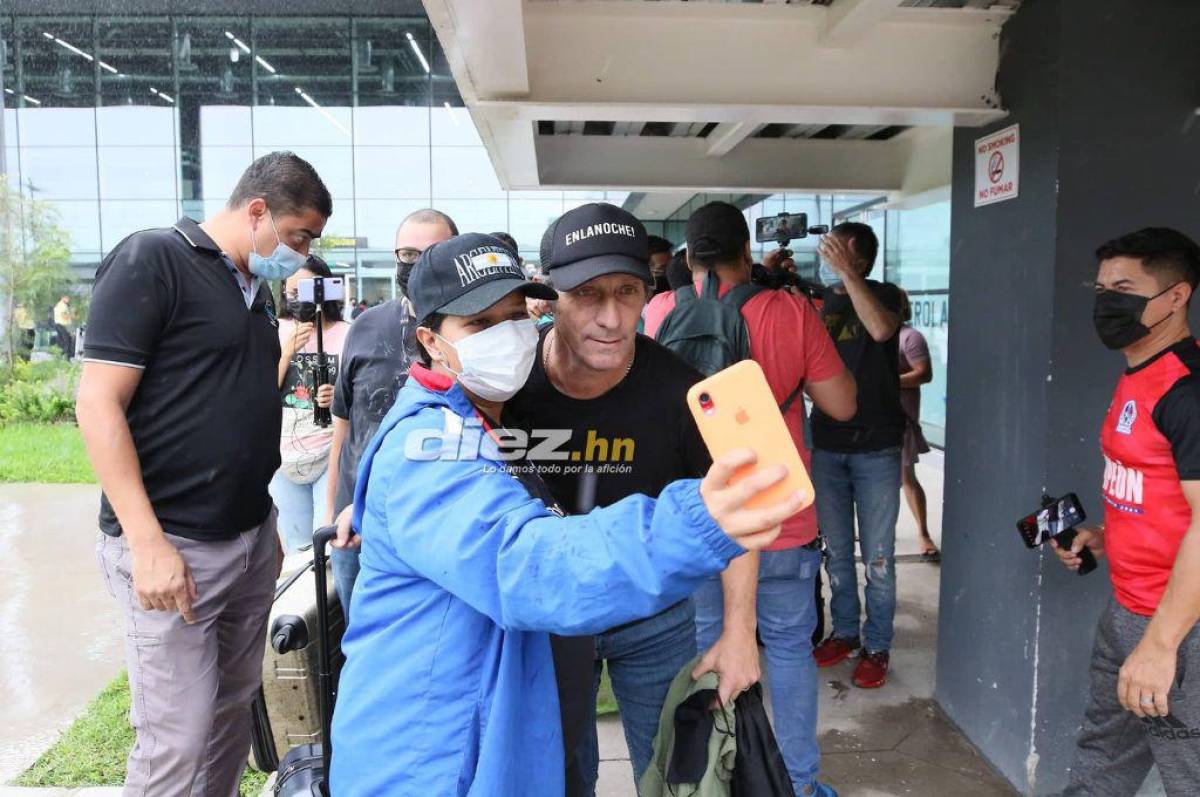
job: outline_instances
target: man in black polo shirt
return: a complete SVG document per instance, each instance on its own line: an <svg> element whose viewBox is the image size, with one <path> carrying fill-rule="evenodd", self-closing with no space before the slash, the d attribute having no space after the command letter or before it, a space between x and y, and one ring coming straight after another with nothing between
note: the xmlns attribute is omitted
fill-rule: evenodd
<svg viewBox="0 0 1200 797"><path fill-rule="evenodd" d="M260 682L267 619L282 556L267 486L279 463L280 407L276 377L280 352L274 306L266 281L285 277L299 268L332 212L330 194L312 167L294 154L276 152L256 160L241 177L226 207L202 224L183 217L174 226L135 233L113 248L97 272L76 413L102 491L98 552L108 588L124 610L135 744L128 760L125 795L236 794L250 743L249 703Z"/></svg>

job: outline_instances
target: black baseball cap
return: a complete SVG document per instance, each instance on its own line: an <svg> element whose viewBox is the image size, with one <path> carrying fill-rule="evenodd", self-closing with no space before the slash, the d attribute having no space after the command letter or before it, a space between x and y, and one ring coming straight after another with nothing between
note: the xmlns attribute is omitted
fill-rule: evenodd
<svg viewBox="0 0 1200 797"><path fill-rule="evenodd" d="M687 222L686 231L687 247L691 256L699 260L734 258L743 253L745 243L750 240L749 226L741 210L728 202L714 201L702 206L692 213Z"/></svg>
<svg viewBox="0 0 1200 797"><path fill-rule="evenodd" d="M541 263L556 288L570 290L594 278L609 274L631 274L649 283L653 282L648 263L649 257L647 233L643 224L629 212L609 203L591 203L568 211L549 226L541 242Z"/></svg>
<svg viewBox="0 0 1200 797"><path fill-rule="evenodd" d="M465 233L433 245L423 252L414 267L410 278L408 293L418 321L423 323L433 312L461 316L469 316L484 311L515 290L525 297L552 300L557 299L557 293L548 286L527 280L518 262L517 254L499 238L479 233Z"/></svg>

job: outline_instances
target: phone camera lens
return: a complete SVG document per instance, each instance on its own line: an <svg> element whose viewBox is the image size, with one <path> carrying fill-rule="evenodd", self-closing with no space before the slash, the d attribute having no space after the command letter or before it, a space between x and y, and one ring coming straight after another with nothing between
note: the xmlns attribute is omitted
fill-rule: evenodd
<svg viewBox="0 0 1200 797"><path fill-rule="evenodd" d="M699 396L699 400L702 405L707 405L711 404L711 396L706 392L702 392Z"/></svg>

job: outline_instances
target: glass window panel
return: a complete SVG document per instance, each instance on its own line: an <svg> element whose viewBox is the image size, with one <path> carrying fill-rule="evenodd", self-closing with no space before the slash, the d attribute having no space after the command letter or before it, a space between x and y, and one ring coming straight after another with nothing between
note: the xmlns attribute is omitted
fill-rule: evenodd
<svg viewBox="0 0 1200 797"><path fill-rule="evenodd" d="M355 236L368 239L366 248L387 252L394 262L393 250L396 231L402 221L409 213L428 206L427 202L417 199L393 200L372 199L355 201ZM338 208L335 202L335 215Z"/></svg>
<svg viewBox="0 0 1200 797"><path fill-rule="evenodd" d="M21 147L38 146L95 146L95 108L22 108L18 114L19 143Z"/></svg>
<svg viewBox="0 0 1200 797"><path fill-rule="evenodd" d="M17 141L17 117L20 111L15 108L11 97L4 97L6 107L3 112L4 134L6 144L15 146ZM6 74L6 82L10 77Z"/></svg>
<svg viewBox="0 0 1200 797"><path fill-rule="evenodd" d="M97 53L100 60L100 101L103 106L129 106L174 107L176 96L171 59L171 25L168 17L102 18L97 20Z"/></svg>
<svg viewBox="0 0 1200 797"><path fill-rule="evenodd" d="M430 140L429 127L429 109L425 107L403 107L377 106L353 108L353 128L354 138L356 146L369 145L383 146L400 145L412 145L427 146Z"/></svg>
<svg viewBox="0 0 1200 797"><path fill-rule="evenodd" d="M352 117L349 107L323 107L319 109L308 107L287 107L279 105L273 107L267 106L254 107L253 130L254 142L259 148L267 151L298 146L350 146L352 139L351 131Z"/></svg>
<svg viewBox="0 0 1200 797"><path fill-rule="evenodd" d="M505 199L506 195L499 183L486 150L482 147L446 147L432 146L433 198L486 198Z"/></svg>
<svg viewBox="0 0 1200 797"><path fill-rule="evenodd" d="M98 147L100 173L100 199L176 199L176 164L174 147L152 146L136 147Z"/></svg>
<svg viewBox="0 0 1200 797"><path fill-rule="evenodd" d="M175 146L175 109L170 107L152 107L142 101L135 105L110 106L96 109L96 131L99 146Z"/></svg>
<svg viewBox="0 0 1200 797"><path fill-rule="evenodd" d="M21 41L21 51L23 83L13 89L40 101L39 109L49 109L53 107L93 108L96 103L96 84L94 63L95 43L91 17L19 18L15 21L16 32ZM89 128L94 124L89 118ZM35 135L32 140L41 140Z"/></svg>
<svg viewBox="0 0 1200 797"><path fill-rule="evenodd" d="M108 252L123 239L134 232L150 228L169 226L175 223L178 217L177 203L172 200L109 200L100 205L100 218L103 250Z"/></svg>
<svg viewBox="0 0 1200 797"><path fill-rule="evenodd" d="M82 201L64 200L53 200L48 203L57 215L59 224L68 234L70 238L69 248L74 253L99 253L101 249L99 226L99 204L95 199Z"/></svg>
<svg viewBox="0 0 1200 797"><path fill-rule="evenodd" d="M13 146L9 146L5 148L5 168L7 180L10 187L14 189L21 185L20 153L17 147Z"/></svg>
<svg viewBox="0 0 1200 797"><path fill-rule="evenodd" d="M432 107L430 112L431 134L432 140L440 145L482 146L482 142L470 115L465 108L452 106L448 109L444 106Z"/></svg>
<svg viewBox="0 0 1200 797"><path fill-rule="evenodd" d="M430 195L430 155L428 147L392 147L358 146L354 149L355 169L355 194L361 199L384 198L417 198L428 203Z"/></svg>
<svg viewBox="0 0 1200 797"><path fill-rule="evenodd" d="M218 200L223 202L231 195L236 184L245 170L253 160L253 149L249 146L205 146L200 148L200 182L189 194L208 200Z"/></svg>
<svg viewBox="0 0 1200 797"><path fill-rule="evenodd" d="M249 106L231 105L205 105L197 105L194 110L198 111L199 123L199 145L204 147L241 145L249 147L253 142L253 133L252 110Z"/></svg>
<svg viewBox="0 0 1200 797"><path fill-rule="evenodd" d="M422 56L429 64L432 35L428 21L422 17L367 18L354 20L355 42L355 62L359 106L406 106L423 110L429 108L431 78L406 35L411 33ZM428 131L428 117L425 113L422 127ZM419 143L406 141L402 142L376 141L375 143Z"/></svg>
<svg viewBox="0 0 1200 797"><path fill-rule="evenodd" d="M348 17L254 17L249 45L253 53L257 87L254 127L255 145L261 149L295 145L349 145L352 137L352 92L350 23Z"/></svg>
<svg viewBox="0 0 1200 797"><path fill-rule="evenodd" d="M321 236L328 239L341 238L354 238L357 234L355 203L351 199L335 200L333 206L333 215L329 218ZM354 248L340 248L331 253L344 260L354 258Z"/></svg>
<svg viewBox="0 0 1200 797"><path fill-rule="evenodd" d="M564 211L562 199L526 199L510 201L510 233L522 248L539 249L541 240L547 229Z"/></svg>
<svg viewBox="0 0 1200 797"><path fill-rule="evenodd" d="M280 149L290 150L313 166L334 198L349 200L354 197L353 178L353 160L351 147L347 146L336 147L330 146L294 146L290 145L265 147L260 145L255 148L255 158Z"/></svg>
<svg viewBox="0 0 1200 797"><path fill-rule="evenodd" d="M210 189L205 177L211 171L204 162L202 148L218 145L251 146L252 59L229 36L249 47L249 21L242 17L175 18L172 45L175 51L178 74L177 106L180 147L180 192L184 202L199 202L206 196L228 196L227 188ZM215 173L222 174L226 164L221 164Z"/></svg>
<svg viewBox="0 0 1200 797"><path fill-rule="evenodd" d="M529 241L522 242L522 238L516 233L509 230L508 203L502 200L436 200L433 207L451 216L461 232L474 232L489 233L499 231L510 232L518 242L519 247L529 245Z"/></svg>
<svg viewBox="0 0 1200 797"><path fill-rule="evenodd" d="M58 146L22 146L21 151L21 172L23 186L39 199L97 199L97 180L96 151L94 147Z"/></svg>

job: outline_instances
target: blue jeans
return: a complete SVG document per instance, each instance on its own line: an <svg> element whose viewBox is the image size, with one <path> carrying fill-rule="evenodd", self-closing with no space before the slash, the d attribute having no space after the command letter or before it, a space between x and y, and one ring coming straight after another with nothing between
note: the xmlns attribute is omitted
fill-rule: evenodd
<svg viewBox="0 0 1200 797"><path fill-rule="evenodd" d="M331 561L335 588L346 619L349 619L352 592L360 569L359 554L359 548L351 549L331 549Z"/></svg>
<svg viewBox="0 0 1200 797"><path fill-rule="evenodd" d="M290 480L281 472L276 472L269 485L269 492L278 510L278 531L287 554L295 553L305 546L312 544L313 533L317 523L323 523L327 507L326 492L328 473L327 467L317 480L308 484L299 484Z"/></svg>
<svg viewBox="0 0 1200 797"><path fill-rule="evenodd" d="M895 555L895 530L900 506L901 464L900 447L874 452L843 454L818 449L813 451L813 476L819 524L827 544L827 569L832 596L830 608L835 638L860 639L868 652L890 651L893 639L896 596ZM855 517L856 509L861 553L866 569L866 621L860 630L861 607L858 590L855 543Z"/></svg>
<svg viewBox="0 0 1200 797"><path fill-rule="evenodd" d="M812 655L812 634L816 625L815 584L821 561L821 551L801 547L761 553L757 594L757 622L765 650L776 737L797 796L817 781L820 753L816 737L818 704L817 667ZM697 645L699 650L707 650L716 642L722 632L723 596L720 578L712 578L693 595L696 606Z"/></svg>
<svg viewBox="0 0 1200 797"><path fill-rule="evenodd" d="M670 684L678 673L696 657L694 607L689 599L653 617L595 636L596 654L594 668L593 693L599 690L603 662L607 660L610 679L618 705L636 783L651 763L653 741ZM583 777L588 783L587 793L593 795L598 778L599 752L594 698L587 733L578 747L577 758Z"/></svg>

